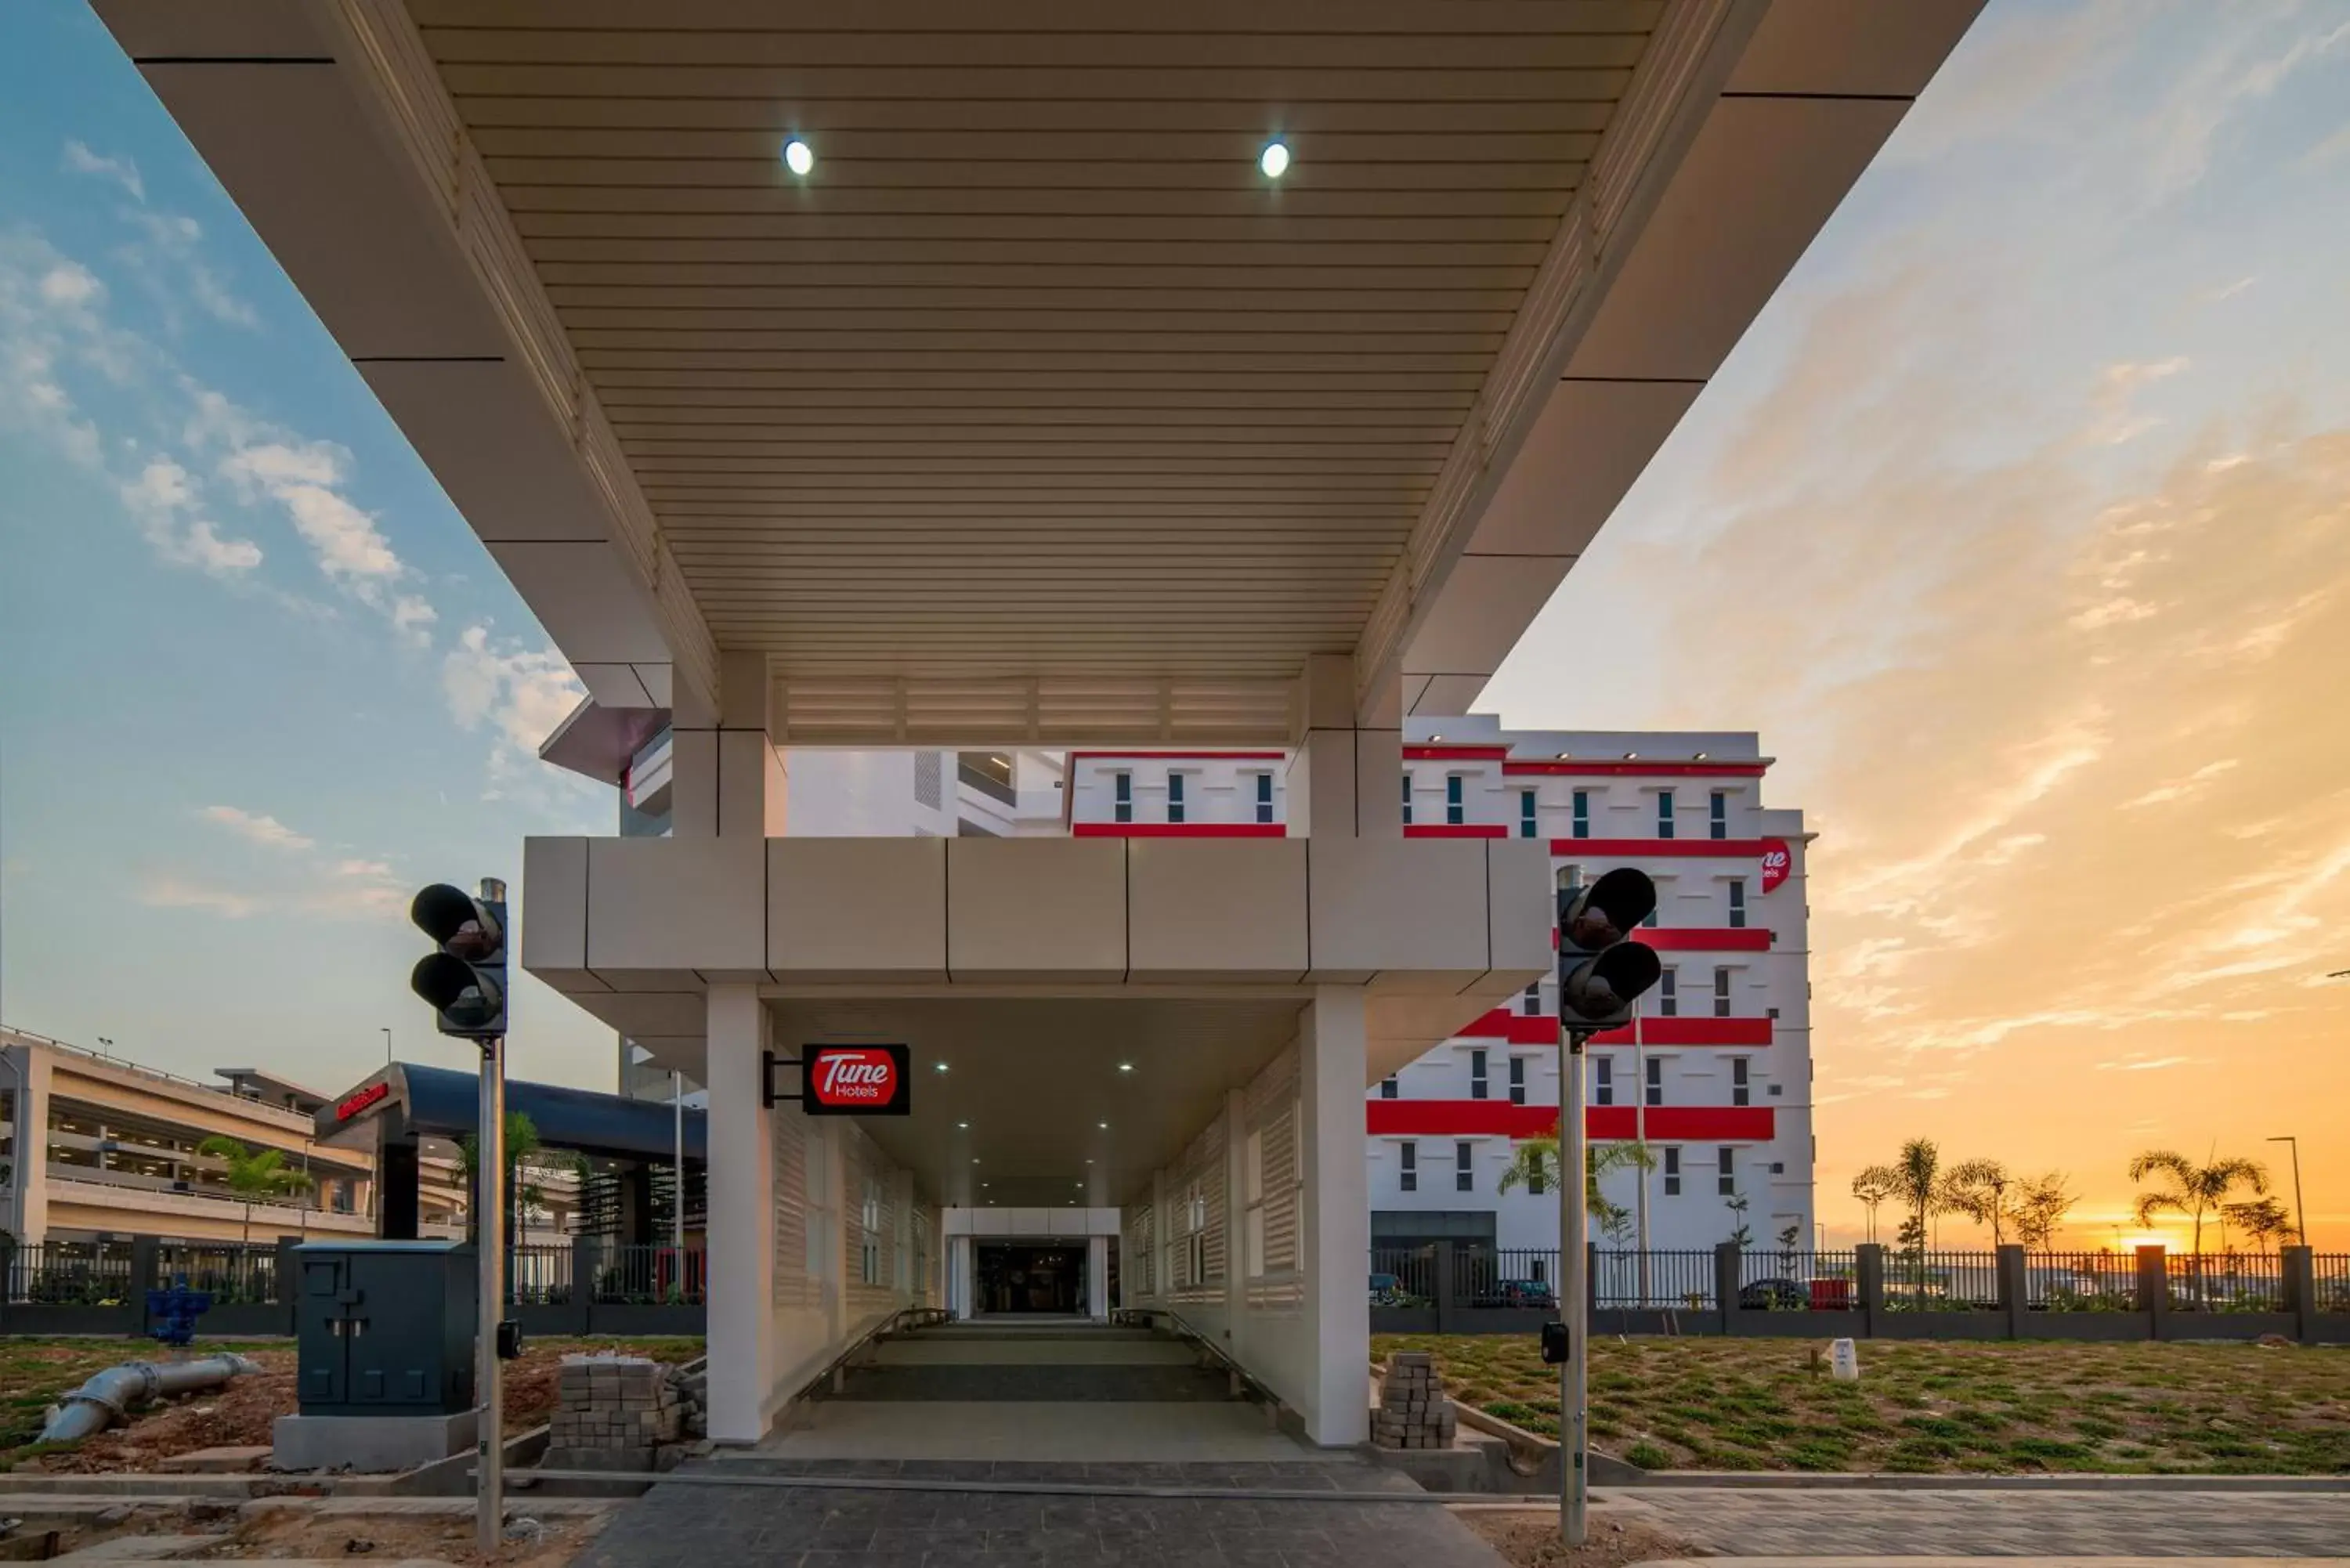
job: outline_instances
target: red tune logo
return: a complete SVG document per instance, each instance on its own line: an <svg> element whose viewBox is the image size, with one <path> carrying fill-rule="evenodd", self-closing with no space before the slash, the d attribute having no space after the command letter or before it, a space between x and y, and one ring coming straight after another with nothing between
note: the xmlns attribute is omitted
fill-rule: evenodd
<svg viewBox="0 0 2350 1568"><path fill-rule="evenodd" d="M806 1097L824 1109L873 1112L895 1109L902 1091L903 1068L896 1052L887 1046L863 1047L815 1047L806 1065Z"/></svg>
<svg viewBox="0 0 2350 1568"><path fill-rule="evenodd" d="M1770 839L1762 841L1761 890L1767 895L1788 879L1791 870L1791 852L1784 840Z"/></svg>

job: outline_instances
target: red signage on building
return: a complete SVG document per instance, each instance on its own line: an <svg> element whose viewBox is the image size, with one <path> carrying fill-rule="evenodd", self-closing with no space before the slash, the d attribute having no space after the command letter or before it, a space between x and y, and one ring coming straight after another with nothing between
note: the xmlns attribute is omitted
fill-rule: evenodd
<svg viewBox="0 0 2350 1568"><path fill-rule="evenodd" d="M910 1112L910 1049L904 1044L810 1045L804 1048L802 1108L808 1115L903 1116Z"/></svg>
<svg viewBox="0 0 2350 1568"><path fill-rule="evenodd" d="M377 1082L357 1091L338 1104L336 1112L337 1121L347 1121L387 1098L390 1093L390 1084L387 1080Z"/></svg>
<svg viewBox="0 0 2350 1568"><path fill-rule="evenodd" d="M1761 891L1765 894L1772 892L1790 877L1792 862L1790 849L1785 841L1773 838L1762 841L1761 871Z"/></svg>

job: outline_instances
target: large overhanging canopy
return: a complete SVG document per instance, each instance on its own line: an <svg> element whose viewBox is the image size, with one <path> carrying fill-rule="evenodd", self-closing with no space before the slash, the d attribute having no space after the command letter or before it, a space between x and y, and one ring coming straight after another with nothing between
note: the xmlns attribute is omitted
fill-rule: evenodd
<svg viewBox="0 0 2350 1568"><path fill-rule="evenodd" d="M608 712L700 716L715 703L719 649L767 656L775 739L791 744L1282 742L1294 729L1295 678L1309 654L1350 654L1365 717L1464 710L1952 47L1981 0L1195 0L1190 4L561 0L95 0L103 16ZM646 729L627 720L576 730L573 742L613 763ZM1258 163L1275 137L1295 160L1276 182ZM804 178L779 156L793 137L815 154Z"/></svg>

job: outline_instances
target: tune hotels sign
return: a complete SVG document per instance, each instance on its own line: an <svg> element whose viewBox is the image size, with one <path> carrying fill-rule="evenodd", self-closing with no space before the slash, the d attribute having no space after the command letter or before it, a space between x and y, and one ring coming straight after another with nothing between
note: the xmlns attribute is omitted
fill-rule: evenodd
<svg viewBox="0 0 2350 1568"><path fill-rule="evenodd" d="M905 1044L858 1044L855 1045L809 1045L803 1049L802 1109L808 1116L903 1116L910 1112L910 1052Z"/></svg>

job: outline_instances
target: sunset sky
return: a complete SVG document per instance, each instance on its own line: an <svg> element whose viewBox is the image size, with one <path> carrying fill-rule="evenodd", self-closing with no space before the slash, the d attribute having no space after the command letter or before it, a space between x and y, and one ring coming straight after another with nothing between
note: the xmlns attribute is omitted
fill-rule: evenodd
<svg viewBox="0 0 2350 1568"><path fill-rule="evenodd" d="M2086 1247L2133 1238L2123 1166L2149 1146L2268 1158L2291 1200L2278 1134L2299 1134L2313 1239L2350 1247L2350 989L2324 976L2350 967L2350 5L1996 0L1533 629L1483 702L1520 726L1755 729L1776 758L1764 798L1809 813L1822 1217L1840 1241L1858 1229L1849 1177L1914 1135L2030 1171L2066 1169L2085 1192L2069 1239ZM609 795L536 764L530 750L578 690L536 626L127 62L78 0L26 0L0 9L0 808L6 1021L188 1074L253 1059L334 1088L380 1062L387 1024L404 1056L461 1063L405 992L407 889L513 865L523 834L611 831ZM608 1085L609 1033L533 984L521 996L516 1075Z"/></svg>

